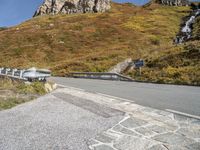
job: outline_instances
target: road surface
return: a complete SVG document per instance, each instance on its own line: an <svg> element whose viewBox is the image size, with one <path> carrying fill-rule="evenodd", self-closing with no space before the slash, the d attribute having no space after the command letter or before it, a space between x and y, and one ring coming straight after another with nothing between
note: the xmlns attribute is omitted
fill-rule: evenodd
<svg viewBox="0 0 200 150"><path fill-rule="evenodd" d="M58 84L83 89L90 92L95 92L109 95L130 100L135 102L137 104L163 110L169 109L197 116L200 116L200 87L186 86L167 85L159 84L140 83L136 82L125 82L115 81L97 80L83 79L79 79L59 77L53 77L49 79L54 81Z"/></svg>
<svg viewBox="0 0 200 150"><path fill-rule="evenodd" d="M0 111L0 150L89 150L88 145L89 140L96 137L96 135L110 128L120 121L123 117L123 113L119 111L79 98L64 94L60 92L54 92L39 98L39 99L26 103L5 111ZM87 103L88 107L85 107L83 102Z"/></svg>

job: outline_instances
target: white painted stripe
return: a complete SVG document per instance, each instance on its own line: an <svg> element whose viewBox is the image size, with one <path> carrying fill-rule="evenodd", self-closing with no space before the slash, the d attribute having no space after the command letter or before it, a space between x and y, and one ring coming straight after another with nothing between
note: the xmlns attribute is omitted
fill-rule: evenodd
<svg viewBox="0 0 200 150"><path fill-rule="evenodd" d="M193 115L181 112L169 109L165 109L166 111L177 114L187 117L192 118L199 119L200 121L200 116Z"/></svg>
<svg viewBox="0 0 200 150"><path fill-rule="evenodd" d="M117 99L119 100L126 101L134 103L134 101L132 100L127 99L113 96L101 93L97 92L91 92L83 89L77 88L71 86L67 86L60 84L56 84L61 87L66 88L72 89L85 92L92 93L103 96L110 98Z"/></svg>
<svg viewBox="0 0 200 150"><path fill-rule="evenodd" d="M133 103L135 101L127 99L113 96L101 93L99 93L97 92L98 95L100 95L111 98L116 99L123 100L124 101L128 101Z"/></svg>
<svg viewBox="0 0 200 150"><path fill-rule="evenodd" d="M73 87L69 86L67 86L60 84L56 84L59 86L65 88L74 89L75 90L84 91L85 93L85 90L83 89Z"/></svg>

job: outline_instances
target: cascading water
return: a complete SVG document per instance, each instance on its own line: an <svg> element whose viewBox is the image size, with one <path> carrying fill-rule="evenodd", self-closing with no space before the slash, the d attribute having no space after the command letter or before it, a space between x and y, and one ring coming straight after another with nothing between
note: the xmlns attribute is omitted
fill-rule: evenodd
<svg viewBox="0 0 200 150"><path fill-rule="evenodd" d="M188 19L190 20L187 20L185 24L181 30L180 35L176 37L175 42L176 44L180 44L190 39L192 35L192 26L196 19L200 14L200 9L198 9L194 11L195 12L191 14L193 15Z"/></svg>

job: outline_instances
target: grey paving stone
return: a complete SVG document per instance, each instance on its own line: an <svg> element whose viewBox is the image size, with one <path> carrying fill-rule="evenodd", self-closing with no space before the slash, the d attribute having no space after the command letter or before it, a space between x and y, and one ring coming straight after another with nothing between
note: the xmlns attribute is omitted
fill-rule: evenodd
<svg viewBox="0 0 200 150"><path fill-rule="evenodd" d="M186 147L190 150L200 150L200 142L196 142L196 143L191 144L187 146Z"/></svg>
<svg viewBox="0 0 200 150"><path fill-rule="evenodd" d="M142 109L140 110L148 113L149 112L154 112L155 110L155 109L148 107L146 107Z"/></svg>
<svg viewBox="0 0 200 150"><path fill-rule="evenodd" d="M158 141L172 145L176 145L183 146L190 144L194 142L194 140L193 140L181 135L172 133L167 133L165 134L157 135L154 137L152 138L157 141Z"/></svg>
<svg viewBox="0 0 200 150"><path fill-rule="evenodd" d="M189 123L183 122L178 122L178 123L181 129L182 128L187 128L189 125Z"/></svg>
<svg viewBox="0 0 200 150"><path fill-rule="evenodd" d="M105 134L100 134L95 138L98 142L99 141L103 143L111 143L115 138L107 135Z"/></svg>
<svg viewBox="0 0 200 150"><path fill-rule="evenodd" d="M167 128L161 126L155 125L151 125L153 126L149 126L148 128L153 131L157 133L161 133L169 131Z"/></svg>
<svg viewBox="0 0 200 150"><path fill-rule="evenodd" d="M177 130L179 127L179 125L173 121L168 121L164 122L164 128L165 126L168 130L173 131Z"/></svg>
<svg viewBox="0 0 200 150"><path fill-rule="evenodd" d="M182 128L178 130L177 133L179 133L186 136L194 138L200 138L200 128Z"/></svg>
<svg viewBox="0 0 200 150"><path fill-rule="evenodd" d="M165 111L160 110L156 110L155 113L156 113L163 116L168 116L172 115L172 113Z"/></svg>
<svg viewBox="0 0 200 150"><path fill-rule="evenodd" d="M128 128L133 128L147 124L147 121L142 120L137 118L132 117L130 118L129 118L120 124Z"/></svg>
<svg viewBox="0 0 200 150"><path fill-rule="evenodd" d="M159 145L155 145L149 148L148 150L168 150L166 147L160 144Z"/></svg>
<svg viewBox="0 0 200 150"><path fill-rule="evenodd" d="M150 146L155 145L155 143L149 140L144 139L131 136L124 136L118 140L114 143L114 148L121 150L146 150L147 147L152 147Z"/></svg>
<svg viewBox="0 0 200 150"><path fill-rule="evenodd" d="M185 122L189 120L189 118L185 116L177 114L174 114L174 119L178 121L182 121Z"/></svg>
<svg viewBox="0 0 200 150"><path fill-rule="evenodd" d="M125 134L135 136L140 137L142 136L138 134L131 130L125 128L120 125L116 125L113 129L114 131L119 132Z"/></svg>
<svg viewBox="0 0 200 150"><path fill-rule="evenodd" d="M200 125L200 120L193 120L191 123L195 125Z"/></svg>
<svg viewBox="0 0 200 150"><path fill-rule="evenodd" d="M94 150L115 150L113 148L107 145L101 145L94 147Z"/></svg>
<svg viewBox="0 0 200 150"><path fill-rule="evenodd" d="M165 146L169 149L167 150L188 150L188 148L180 146L168 145Z"/></svg>
<svg viewBox="0 0 200 150"><path fill-rule="evenodd" d="M154 135L155 133L150 130L150 129L142 127L138 128L134 130L136 131L143 135L148 136Z"/></svg>

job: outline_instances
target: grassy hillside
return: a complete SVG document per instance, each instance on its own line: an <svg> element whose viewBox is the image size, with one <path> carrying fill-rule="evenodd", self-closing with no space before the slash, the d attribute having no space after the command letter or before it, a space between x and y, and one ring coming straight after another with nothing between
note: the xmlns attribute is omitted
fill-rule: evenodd
<svg viewBox="0 0 200 150"><path fill-rule="evenodd" d="M194 25L193 30L193 36L198 39L200 39L200 17L198 17Z"/></svg>
<svg viewBox="0 0 200 150"><path fill-rule="evenodd" d="M188 42L183 45L177 45L159 52L155 51L150 53L149 55L145 57L146 64L144 68L142 70L142 74L140 77L137 70L127 71L126 74L128 74L138 80L149 81L151 81L161 83L172 83L179 84L196 85L200 85L200 31L200 17L198 17L194 25L193 26L193 40Z"/></svg>
<svg viewBox="0 0 200 150"><path fill-rule="evenodd" d="M199 41L194 41L192 42L188 42L186 45L182 46L178 46L174 48L169 49L159 53L159 55L156 51L152 53L147 57L145 57L145 60L146 64L144 68L142 68L142 74L141 76L139 75L137 70L132 70L125 73L133 77L138 80L146 81L150 81L160 83L170 83L177 84L196 85L200 85L200 45Z"/></svg>
<svg viewBox="0 0 200 150"><path fill-rule="evenodd" d="M174 63L179 60L176 55L190 62L186 66L191 68L193 63L193 59L183 57L188 46L175 47L172 43L173 39L178 32L179 31L182 18L189 14L190 8L188 7L175 7L163 6L156 4L152 4L149 6L139 7L129 4L119 4L113 3L111 12L99 14L85 14L46 16L38 17L34 18L15 27L0 31L0 66L19 67L29 67L33 66L50 68L56 75L64 75L71 71L106 71L111 67L123 60L130 57L134 59L144 58L148 61L145 75L142 77L138 77L134 70L128 73L134 77L134 78L154 81L154 79L150 77L148 69L158 71L163 70L163 67L157 67L157 62L161 59L166 55L171 59L170 54L174 56ZM181 74L187 75L188 71L182 71ZM199 33L199 29L198 26L195 32ZM151 62L156 63L151 67ZM184 68L181 64L177 67ZM193 76L196 80L197 73ZM169 81L174 80L172 76ZM190 83L189 84L194 82L189 79ZM169 58L165 58L167 62ZM164 64L165 60L162 60Z"/></svg>

